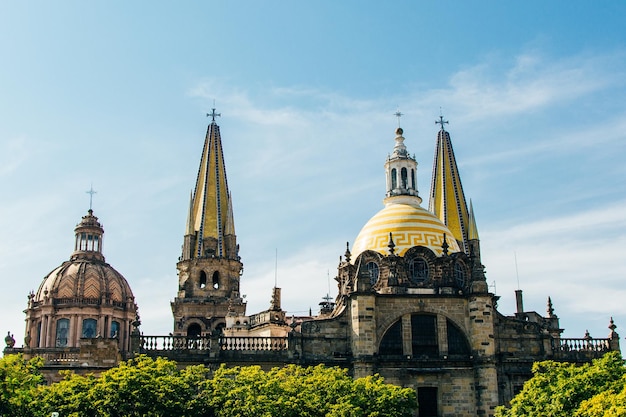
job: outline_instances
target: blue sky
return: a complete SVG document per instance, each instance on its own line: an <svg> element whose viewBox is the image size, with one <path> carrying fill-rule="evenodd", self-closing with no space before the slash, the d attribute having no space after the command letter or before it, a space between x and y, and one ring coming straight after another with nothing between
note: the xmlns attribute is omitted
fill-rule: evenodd
<svg viewBox="0 0 626 417"><path fill-rule="evenodd" d="M209 112L214 102L218 112L244 272L241 283L250 314L268 308L275 275L283 292L283 308L295 314L315 310L330 286L335 295L334 277L339 258L370 217L383 207L385 158L392 148L399 108L408 149L419 161L419 194L427 201L437 128L434 122L442 111L449 125L466 196L473 201L488 280L500 297L499 310L506 315L515 312L513 293L519 283L524 292L526 309L543 312L549 295L568 337L582 337L586 328L595 337L606 337L610 315L626 335L626 98L626 2L529 1L525 2L404 1L388 2L342 1L190 2L12 2L0 1L0 226L1 327L22 341L27 292L36 290L44 276L71 255L74 227L89 208L89 187L96 189L93 206L105 229L104 251L107 261L125 276L134 290L146 334L168 334L172 328L170 304L177 290L176 262L180 252L190 190L194 184Z"/></svg>

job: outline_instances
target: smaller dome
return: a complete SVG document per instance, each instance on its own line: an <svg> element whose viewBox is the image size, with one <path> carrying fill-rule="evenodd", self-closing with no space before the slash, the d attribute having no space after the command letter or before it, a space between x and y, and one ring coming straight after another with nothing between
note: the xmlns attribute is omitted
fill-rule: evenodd
<svg viewBox="0 0 626 417"><path fill-rule="evenodd" d="M409 248L416 246L425 246L439 256L443 253L442 247L444 235L450 252L459 252L460 248L449 229L433 214L419 206L415 197L399 196L385 199L386 206L371 218L360 231L354 243L352 251L352 263L356 260L359 254L367 250L372 250L385 255L389 255L389 234L391 233L394 241L396 254L402 257Z"/></svg>
<svg viewBox="0 0 626 417"><path fill-rule="evenodd" d="M129 301L134 302L134 296L126 279L117 271L107 263L95 260L74 260L65 262L47 275L42 282L34 298L35 302L43 301L47 298L52 298L56 304L86 304L90 305L109 304L122 305Z"/></svg>
<svg viewBox="0 0 626 417"><path fill-rule="evenodd" d="M127 281L123 276L106 262L102 252L102 246L104 229L90 208L87 215L83 216L80 223L75 227L75 247L70 259L49 273L44 279L34 297L35 302L43 301L48 298L52 298L56 304L83 304L92 305L109 304L122 305L130 301L134 302L134 297Z"/></svg>

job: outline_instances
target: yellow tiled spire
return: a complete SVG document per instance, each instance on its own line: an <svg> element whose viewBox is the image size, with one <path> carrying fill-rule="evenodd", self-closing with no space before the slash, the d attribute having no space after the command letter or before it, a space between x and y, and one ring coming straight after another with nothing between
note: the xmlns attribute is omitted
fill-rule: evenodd
<svg viewBox="0 0 626 417"><path fill-rule="evenodd" d="M230 234L234 235L234 223L231 206L219 127L215 121L215 116L221 116L212 109L212 113L207 115L213 118L207 130L195 187L191 198L187 225L185 246L183 250L183 258L187 259L211 255L219 257L226 256L225 237Z"/></svg>
<svg viewBox="0 0 626 417"><path fill-rule="evenodd" d="M455 158L449 133L445 131L444 124L449 123L440 116L440 120L435 122L442 126L438 133L433 168L429 205L429 210L436 216L448 227L459 244L459 246L469 253L469 214Z"/></svg>
<svg viewBox="0 0 626 417"><path fill-rule="evenodd" d="M468 239L469 241L474 240L479 240L478 230L475 219L474 214L473 207L471 199L470 198L469 218L468 235Z"/></svg>

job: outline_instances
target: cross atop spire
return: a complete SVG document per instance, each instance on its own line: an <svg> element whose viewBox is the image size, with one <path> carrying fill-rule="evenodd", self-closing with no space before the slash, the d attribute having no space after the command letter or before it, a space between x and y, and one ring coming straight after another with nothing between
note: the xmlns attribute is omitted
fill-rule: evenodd
<svg viewBox="0 0 626 417"><path fill-rule="evenodd" d="M212 122L215 122L215 117L221 117L221 113L216 113L216 109L214 108L212 108L212 112L211 113L207 113L207 117L212 117Z"/></svg>
<svg viewBox="0 0 626 417"><path fill-rule="evenodd" d="M89 191L86 191L87 194L90 194L90 201L89 210L92 211L93 195L97 193L94 189L93 191L93 185L91 185Z"/></svg>
<svg viewBox="0 0 626 417"><path fill-rule="evenodd" d="M399 110L394 113L394 114L398 119L398 127L400 127L400 119L402 115L403 117L403 112L402 114Z"/></svg>
<svg viewBox="0 0 626 417"><path fill-rule="evenodd" d="M441 120L435 121L435 124L440 124L441 126L441 130L445 130L444 128L444 124L448 124L449 123L446 119L445 121L443 115L440 115L439 118Z"/></svg>

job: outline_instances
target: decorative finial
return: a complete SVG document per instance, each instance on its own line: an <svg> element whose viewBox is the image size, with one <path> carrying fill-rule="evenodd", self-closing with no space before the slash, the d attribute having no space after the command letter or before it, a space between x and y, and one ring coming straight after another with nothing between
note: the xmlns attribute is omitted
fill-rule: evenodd
<svg viewBox="0 0 626 417"><path fill-rule="evenodd" d="M447 244L446 235L447 234L443 233L443 242L441 248L442 246L443 253L446 257L448 254L449 245Z"/></svg>
<svg viewBox="0 0 626 417"><path fill-rule="evenodd" d="M608 327L611 331L611 333L613 333L617 327L614 322L613 317L611 317L610 320L610 325Z"/></svg>
<svg viewBox="0 0 626 417"><path fill-rule="evenodd" d="M403 117L403 114L398 110L393 114L397 117L398 121L398 126L400 129L400 119L402 115Z"/></svg>
<svg viewBox="0 0 626 417"><path fill-rule="evenodd" d="M93 185L91 185L89 191L86 191L87 194L90 194L90 200L89 211L92 212L93 195L97 193L94 189L93 191Z"/></svg>
<svg viewBox="0 0 626 417"><path fill-rule="evenodd" d="M547 302L547 314L550 318L554 317L554 310L553 305L551 299L551 297L548 297Z"/></svg>
<svg viewBox="0 0 626 417"><path fill-rule="evenodd" d="M443 115L440 115L439 118L441 120L435 121L435 124L440 124L441 126L441 130L444 131L445 131L444 126L444 124L448 124L449 123L446 119L445 121Z"/></svg>
<svg viewBox="0 0 626 417"><path fill-rule="evenodd" d="M395 250L395 246L396 246L393 240L392 234L390 231L389 236L389 241L388 246L390 255L394 255Z"/></svg>
<svg viewBox="0 0 626 417"><path fill-rule="evenodd" d="M215 117L221 117L221 113L216 113L216 109L214 108L212 108L212 112L211 113L207 113L207 117L211 117L212 118L212 122L215 122Z"/></svg>
<svg viewBox="0 0 626 417"><path fill-rule="evenodd" d="M344 255L346 262L350 262L351 257L351 253L349 249L349 242L346 242L346 251Z"/></svg>

